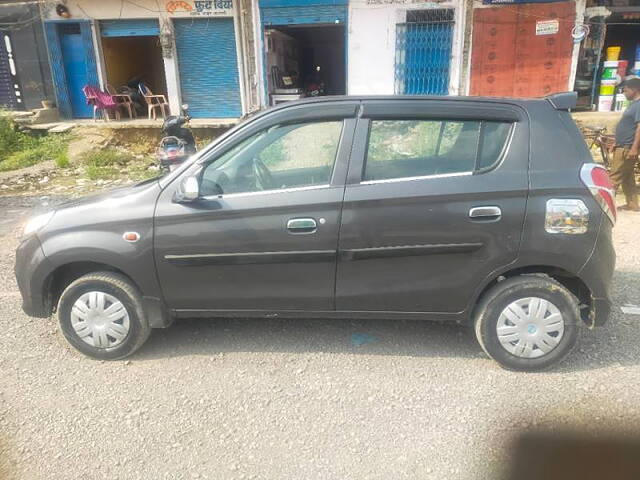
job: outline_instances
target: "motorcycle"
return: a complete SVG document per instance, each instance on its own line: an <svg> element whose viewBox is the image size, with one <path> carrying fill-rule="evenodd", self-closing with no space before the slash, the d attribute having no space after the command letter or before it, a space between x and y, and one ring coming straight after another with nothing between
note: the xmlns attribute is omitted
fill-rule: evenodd
<svg viewBox="0 0 640 480"><path fill-rule="evenodd" d="M177 168L190 156L196 152L196 147L195 140L191 131L188 127L188 123L190 119L188 112L188 105L186 104L181 107L182 111L180 116L170 116L165 119L162 126L163 137L161 140L157 149L157 157L161 171L166 172L171 172Z"/></svg>

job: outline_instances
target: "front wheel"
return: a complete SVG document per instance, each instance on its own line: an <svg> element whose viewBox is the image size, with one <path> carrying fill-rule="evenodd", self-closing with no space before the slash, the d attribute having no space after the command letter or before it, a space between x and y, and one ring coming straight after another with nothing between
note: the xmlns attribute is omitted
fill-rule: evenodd
<svg viewBox="0 0 640 480"><path fill-rule="evenodd" d="M475 319L475 330L478 341L486 353L503 367L510 370L525 371L537 371L549 368L559 363L571 352L577 341L579 325L581 321L576 297L563 286L551 278L541 275L523 275L505 280L499 283L485 294L478 307Z"/></svg>
<svg viewBox="0 0 640 480"><path fill-rule="evenodd" d="M150 328L143 312L140 294L132 283L123 276L112 272L98 272L85 275L72 282L63 292L58 303L58 317L61 330L68 342L82 353L93 358L109 360L123 358L132 354L146 341L150 333Z"/></svg>

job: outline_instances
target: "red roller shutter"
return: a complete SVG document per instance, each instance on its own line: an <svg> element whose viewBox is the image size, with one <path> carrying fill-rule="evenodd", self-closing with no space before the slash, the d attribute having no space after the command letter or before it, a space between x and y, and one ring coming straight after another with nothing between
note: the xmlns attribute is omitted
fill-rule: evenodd
<svg viewBox="0 0 640 480"><path fill-rule="evenodd" d="M524 4L475 9L474 13L470 95L518 97L537 97L567 90L571 65L573 46L571 31L575 23L575 2L567 2ZM536 24L550 20L558 20L558 33L536 35Z"/></svg>

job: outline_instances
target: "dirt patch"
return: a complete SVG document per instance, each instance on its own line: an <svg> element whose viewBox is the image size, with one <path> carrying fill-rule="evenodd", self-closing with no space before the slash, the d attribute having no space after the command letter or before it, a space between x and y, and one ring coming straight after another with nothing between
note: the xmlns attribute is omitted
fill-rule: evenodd
<svg viewBox="0 0 640 480"><path fill-rule="evenodd" d="M158 171L155 160L155 152L162 135L159 128L116 128L99 125L74 127L68 149L69 168L61 168L52 161L47 161L27 168L0 173L0 195L31 195L35 194L76 196L85 194L98 189L107 188L136 181L156 175ZM109 178L97 179L93 176L87 175L86 166L84 160L90 151L114 149L130 155L133 159L130 163L110 170ZM226 128L193 128L198 148L202 148L226 131Z"/></svg>
<svg viewBox="0 0 640 480"><path fill-rule="evenodd" d="M86 152L95 148L116 147L124 149L135 155L154 155L162 136L160 129L156 128L110 128L88 127L84 126L74 129L74 138L69 147L69 157L72 164ZM228 130L223 128L192 128L199 150Z"/></svg>

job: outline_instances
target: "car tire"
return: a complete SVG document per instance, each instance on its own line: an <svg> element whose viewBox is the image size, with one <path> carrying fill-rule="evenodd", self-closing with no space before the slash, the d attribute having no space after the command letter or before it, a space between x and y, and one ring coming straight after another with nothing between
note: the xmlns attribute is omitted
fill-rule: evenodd
<svg viewBox="0 0 640 480"><path fill-rule="evenodd" d="M72 346L89 357L104 360L114 360L129 356L144 344L150 334L150 328L142 307L141 296L136 287L124 276L110 272L97 272L84 275L73 282L63 291L58 304L58 319L62 333Z"/></svg>
<svg viewBox="0 0 640 480"><path fill-rule="evenodd" d="M485 352L505 369L517 371L541 371L555 366L569 355L577 342L581 321L577 298L561 284L546 275L522 275L504 280L493 287L482 297L475 314L475 332L479 343Z"/></svg>

